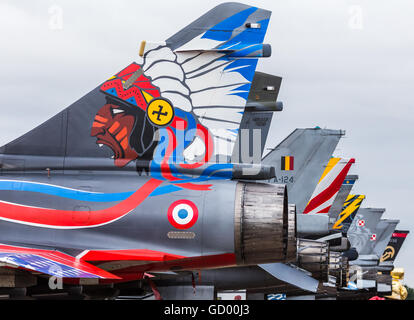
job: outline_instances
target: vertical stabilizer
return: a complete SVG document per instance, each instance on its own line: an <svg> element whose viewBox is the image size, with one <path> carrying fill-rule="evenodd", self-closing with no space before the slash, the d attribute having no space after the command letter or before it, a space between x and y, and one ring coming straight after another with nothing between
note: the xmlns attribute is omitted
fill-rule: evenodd
<svg viewBox="0 0 414 320"><path fill-rule="evenodd" d="M376 231L376 239L374 247L374 254L376 254L380 260L381 256L382 258L383 253L393 234L399 222L399 220L391 220L387 219L385 220L380 220L380 221L377 226Z"/></svg>
<svg viewBox="0 0 414 320"><path fill-rule="evenodd" d="M90 165L96 164L96 158L114 165L114 168L122 168L138 160L152 161L157 153L166 157L165 144L157 142L168 140L169 145L175 145L178 162L189 164L211 161L220 155L230 157L232 152L259 58L271 56L271 46L263 43L271 16L271 11L232 2L220 4L163 42L156 44L143 42L139 53L143 63L132 62L115 75L108 73L108 79L82 98L46 122L17 139L0 148L0 154L6 155L1 161L12 161L16 162L28 156L41 157L39 164L47 163L46 168L69 168L75 158L90 159ZM25 164L32 166L36 159L28 159Z"/></svg>
<svg viewBox="0 0 414 320"><path fill-rule="evenodd" d="M358 175L347 175L330 209L328 213L329 216L331 221L335 222L337 220L338 216L342 211L342 209L355 183L358 179Z"/></svg>
<svg viewBox="0 0 414 320"><path fill-rule="evenodd" d="M260 72L256 72L252 83L250 92L248 97L248 101L240 124L240 128L233 152L232 159L232 163L251 163L250 158L255 163L260 163L266 142L273 116L275 111L282 111L282 106L276 103L282 80L282 78L264 73ZM260 142L256 140L260 138ZM258 149L260 145L260 150Z"/></svg>
<svg viewBox="0 0 414 320"><path fill-rule="evenodd" d="M389 263L393 264L405 240L409 233L409 231L407 230L395 230L392 234L392 235L387 246L383 252L380 261L380 265L387 263Z"/></svg>
<svg viewBox="0 0 414 320"><path fill-rule="evenodd" d="M289 202L296 204L297 212L302 213L312 194L325 167L335 150L340 139L345 133L341 130L335 130L315 128L309 128L307 129L296 129L261 160L263 164L275 167L276 171L276 178L270 182L282 183L287 185L289 197Z"/></svg>
<svg viewBox="0 0 414 320"><path fill-rule="evenodd" d="M302 213L306 214L328 214L329 211L351 167L355 163L354 159L331 158L322 175L313 193L309 202Z"/></svg>
<svg viewBox="0 0 414 320"><path fill-rule="evenodd" d="M339 215L335 223L333 224L332 228L337 230L341 230L342 234L347 234L348 230L354 219L362 203L366 197L365 195L349 195L345 202Z"/></svg>
<svg viewBox="0 0 414 320"><path fill-rule="evenodd" d="M356 249L359 255L368 255L372 254L374 246L376 239L376 229L379 222L382 216L386 209L366 208L360 208L355 218L348 231L347 235L352 247ZM356 259L353 263L357 264Z"/></svg>

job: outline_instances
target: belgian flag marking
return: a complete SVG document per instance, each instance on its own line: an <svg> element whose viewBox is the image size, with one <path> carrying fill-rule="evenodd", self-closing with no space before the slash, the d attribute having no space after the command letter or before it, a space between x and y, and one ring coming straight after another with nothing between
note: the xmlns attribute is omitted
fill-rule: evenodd
<svg viewBox="0 0 414 320"><path fill-rule="evenodd" d="M290 171L294 170L294 157L292 156L282 156L281 159L281 170L284 171Z"/></svg>

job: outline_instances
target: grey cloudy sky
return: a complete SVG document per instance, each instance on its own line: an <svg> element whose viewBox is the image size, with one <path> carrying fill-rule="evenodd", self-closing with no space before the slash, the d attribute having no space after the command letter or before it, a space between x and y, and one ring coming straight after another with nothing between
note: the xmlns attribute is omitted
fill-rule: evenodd
<svg viewBox="0 0 414 320"><path fill-rule="evenodd" d="M297 127L319 127L346 130L347 134L338 147L336 156L355 157L357 162L352 171L361 177L353 191L368 195L364 206L387 208L384 218L400 218L399 228L413 229L413 234L409 236L395 264L406 268L406 282L414 287L414 260L410 255L414 239L414 220L410 200L414 193L413 139L414 123L413 101L414 69L414 3L409 0L384 1L380 0L262 0L243 2L273 11L266 40L273 48L273 57L259 61L258 70L278 75L284 78L279 98L285 104L285 109L272 124L268 147L274 146ZM139 61L138 50L141 40L162 41L222 1L204 0L145 1L123 0L56 1L50 0L0 0L0 37L2 41L0 53L0 93L2 97L0 124L0 146L21 135L60 111L132 61Z"/></svg>

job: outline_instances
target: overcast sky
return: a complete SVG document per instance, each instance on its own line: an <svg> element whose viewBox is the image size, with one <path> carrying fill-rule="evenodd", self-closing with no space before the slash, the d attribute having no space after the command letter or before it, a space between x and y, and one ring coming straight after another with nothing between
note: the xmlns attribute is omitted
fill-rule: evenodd
<svg viewBox="0 0 414 320"><path fill-rule="evenodd" d="M398 228L412 230L395 264L406 269L406 283L414 287L414 260L410 254L414 240L414 220L411 198L414 194L413 138L414 124L413 99L414 93L414 3L409 0L384 1L380 0L265 0L243 2L273 11L265 42L272 44L273 56L260 61L257 70L282 76L283 80L279 100L284 102L285 110L273 122L267 146L273 147L296 128L319 126L323 128L344 129L347 134L338 147L336 155L357 158L352 173L358 174L360 178L353 191L367 196L364 206L387 208L384 218L401 219ZM3 114L0 118L0 146L16 138L54 115L133 61L139 62L138 52L140 41L163 41L222 1L204 0L145 1L123 0L54 1L50 0L0 0L0 36L1 40L0 61L1 67L0 90Z"/></svg>

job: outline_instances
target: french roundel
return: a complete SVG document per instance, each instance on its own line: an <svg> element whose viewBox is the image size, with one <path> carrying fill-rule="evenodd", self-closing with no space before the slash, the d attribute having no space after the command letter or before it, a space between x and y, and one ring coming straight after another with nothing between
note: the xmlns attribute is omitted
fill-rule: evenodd
<svg viewBox="0 0 414 320"><path fill-rule="evenodd" d="M178 200L171 204L168 210L168 219L172 226L178 229L186 229L190 228L197 222L198 216L198 209L194 203L188 200Z"/></svg>

